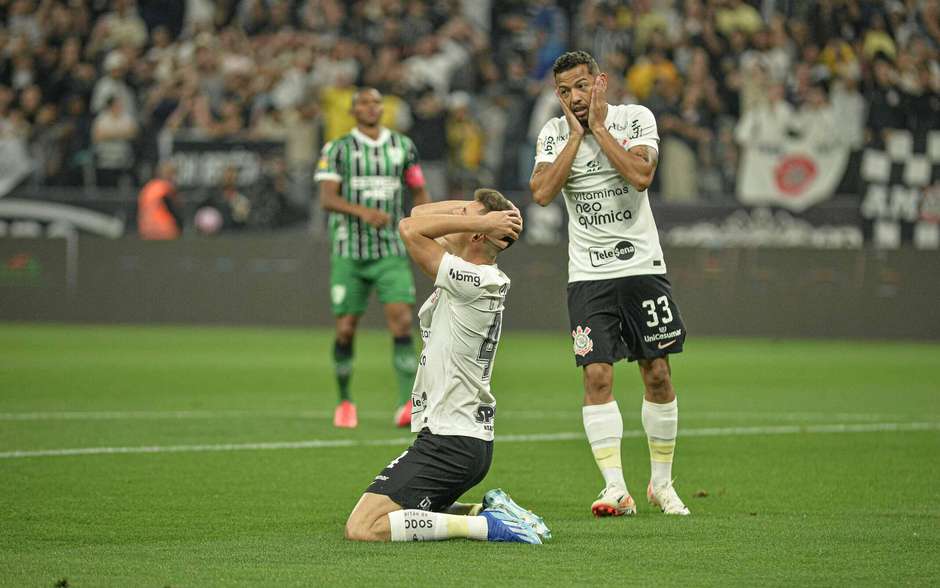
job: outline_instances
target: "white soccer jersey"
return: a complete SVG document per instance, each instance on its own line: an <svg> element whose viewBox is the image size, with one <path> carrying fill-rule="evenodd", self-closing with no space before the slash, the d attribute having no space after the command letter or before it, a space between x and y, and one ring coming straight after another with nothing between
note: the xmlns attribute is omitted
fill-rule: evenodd
<svg viewBox="0 0 940 588"><path fill-rule="evenodd" d="M592 134L585 134L572 165L571 172L562 190L568 213L569 255L569 282L606 279L635 275L667 273L656 225L650 208L647 191L639 192L611 165ZM608 105L606 128L625 150L642 144L658 150L658 134L654 116L645 106L631 105ZM566 145L569 135L567 119L563 116L548 121L540 132L536 149L536 163L553 162Z"/></svg>
<svg viewBox="0 0 940 588"><path fill-rule="evenodd" d="M435 282L436 289L419 310L419 323L424 344L413 391L412 431L417 432L426 427L434 434L467 436L492 441L496 402L490 390L490 378L500 335L504 302L511 280L495 265L475 265L446 252L441 261Z"/></svg>

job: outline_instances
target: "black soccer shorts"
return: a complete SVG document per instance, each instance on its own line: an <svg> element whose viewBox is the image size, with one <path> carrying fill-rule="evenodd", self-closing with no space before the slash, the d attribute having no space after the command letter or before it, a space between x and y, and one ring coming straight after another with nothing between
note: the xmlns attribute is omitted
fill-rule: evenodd
<svg viewBox="0 0 940 588"><path fill-rule="evenodd" d="M672 298L670 283L664 275L638 275L611 279L570 283L567 290L568 312L576 364L582 366L594 363L613 363L627 357L631 361L661 357L682 351L686 330L678 308Z"/></svg>
<svg viewBox="0 0 940 588"><path fill-rule="evenodd" d="M365 492L386 495L404 509L417 509L439 512L450 506L462 495L483 480L491 465L493 453L493 442L464 436L434 435L426 428L420 431L414 443L401 455L390 463L373 481Z"/></svg>

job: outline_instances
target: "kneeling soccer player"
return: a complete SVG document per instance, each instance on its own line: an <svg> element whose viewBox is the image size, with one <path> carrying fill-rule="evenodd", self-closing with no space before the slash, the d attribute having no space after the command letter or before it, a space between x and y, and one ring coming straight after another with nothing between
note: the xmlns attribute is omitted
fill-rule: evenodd
<svg viewBox="0 0 940 588"><path fill-rule="evenodd" d="M490 390L490 379L501 330L502 311L511 280L496 266L496 255L518 237L523 225L518 210L496 190L480 189L472 202L450 201L417 206L398 226L410 256L424 272L435 279L435 289L418 313L424 345L413 390L412 431L419 433L414 443L380 473L359 500L345 526L347 539L365 541L415 541L457 538L538 544L551 535L541 518L515 504L501 489L487 491L481 504L463 504L454 502L484 478L492 461L495 400Z"/></svg>

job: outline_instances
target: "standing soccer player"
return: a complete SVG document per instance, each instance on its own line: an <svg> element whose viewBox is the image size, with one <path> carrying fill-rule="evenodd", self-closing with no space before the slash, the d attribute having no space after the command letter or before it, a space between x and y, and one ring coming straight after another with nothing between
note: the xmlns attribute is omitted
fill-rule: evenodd
<svg viewBox="0 0 940 588"><path fill-rule="evenodd" d="M451 201L416 207L411 218L400 221L400 232L414 261L435 282L435 290L418 311L424 347L413 392L412 431L419 433L414 443L377 475L350 515L345 528L346 538L363 541L416 541L464 538L481 540L539 543L551 536L542 519L517 505L501 489L487 492L481 505L459 504L454 501L484 478L492 461L496 402L489 386L501 331L502 315L511 280L496 266L496 255L518 237L523 225L518 212L498 191L478 189L473 202Z"/></svg>
<svg viewBox="0 0 940 588"><path fill-rule="evenodd" d="M671 472L677 433L678 410L667 354L681 352L686 333L679 310L673 301L657 230L647 195L658 161L658 134L653 114L641 105L609 105L606 101L607 78L589 53L580 51L565 53L554 62L553 70L556 92L565 116L549 120L541 131L536 148L536 165L529 183L535 202L545 207L562 191L569 215L569 279L567 301L576 364L583 368L584 395L583 424L596 462L606 484L591 508L596 517L632 515L637 511L623 477L620 448L624 422L612 392L614 363L624 358L637 361L645 389L641 420L647 435L651 462L651 478L647 490L648 500L667 514L686 515L690 513L673 488Z"/></svg>
<svg viewBox="0 0 940 588"><path fill-rule="evenodd" d="M379 125L383 111L381 94L373 88L363 88L352 97L352 110L357 126L350 133L324 146L315 177L320 186L321 205L329 212L329 228L331 243L331 268L330 277L332 310L336 320L336 334L333 355L340 402L334 414L334 426L354 429L358 423L356 408L350 396L354 337L359 319L365 310L373 285L377 290L393 340L393 366L397 376L399 407L393 418L399 427L409 426L411 412L410 397L417 365L412 337L412 306L415 301L414 283L406 252L397 230L399 220L404 217L403 187L411 189L414 207L429 202L416 148L410 138Z"/></svg>

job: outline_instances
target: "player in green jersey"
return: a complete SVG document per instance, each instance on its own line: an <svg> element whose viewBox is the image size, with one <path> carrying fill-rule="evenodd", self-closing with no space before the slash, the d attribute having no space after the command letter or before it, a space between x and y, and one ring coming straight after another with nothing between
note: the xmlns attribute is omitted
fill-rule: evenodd
<svg viewBox="0 0 940 588"><path fill-rule="evenodd" d="M362 88L353 95L351 109L357 125L351 132L325 145L316 172L322 207L328 211L331 246L330 290L333 314L336 318L336 336L333 354L340 399L334 415L334 426L350 428L357 427L356 407L352 402L349 389L353 354L353 340L359 319L365 310L372 288L376 287L393 340L393 365L398 379L399 407L395 415L395 423L401 427L409 426L411 418L411 393L417 366L412 337L412 307L415 301L414 283L406 250L397 230L398 223L405 215L403 193L406 186L410 189L414 207L430 202L414 143L406 136L381 126L382 95L374 88Z"/></svg>

